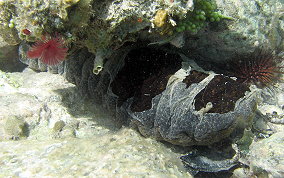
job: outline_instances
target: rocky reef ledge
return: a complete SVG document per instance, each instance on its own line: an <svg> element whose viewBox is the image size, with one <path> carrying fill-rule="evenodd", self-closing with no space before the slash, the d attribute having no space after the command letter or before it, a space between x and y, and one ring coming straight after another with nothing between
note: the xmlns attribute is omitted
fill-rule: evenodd
<svg viewBox="0 0 284 178"><path fill-rule="evenodd" d="M143 175L150 175L156 177L191 177L184 168L182 163L179 159L182 153L176 153L170 147L152 139L143 137L137 132L129 128L125 128L113 121L112 117L100 110L100 106L88 104L88 102L79 97L77 90L74 85L67 82L62 76L48 73L37 73L27 68L24 72L18 73L0 73L0 148L0 177L43 177L47 176L54 177L79 177L83 176L90 177L105 176L109 177L118 176L128 176L139 177Z"/></svg>
<svg viewBox="0 0 284 178"><path fill-rule="evenodd" d="M0 177L79 177L83 176L92 177L190 177L187 171L196 177L284 177L283 135L284 127L284 85L283 78L284 54L284 11L283 0L146 0L4 0L0 2ZM28 64L29 68L20 73L4 73L22 71ZM139 132L128 127L136 128Z"/></svg>

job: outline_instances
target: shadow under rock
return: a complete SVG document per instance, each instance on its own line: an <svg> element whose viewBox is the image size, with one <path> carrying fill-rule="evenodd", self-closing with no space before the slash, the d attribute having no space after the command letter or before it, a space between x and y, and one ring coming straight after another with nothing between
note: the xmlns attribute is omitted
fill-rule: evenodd
<svg viewBox="0 0 284 178"><path fill-rule="evenodd" d="M224 21L217 23L210 23L210 25L201 32L200 32L195 35L187 35L185 41L186 39L186 44L180 49L183 54L192 59L201 67L205 70L212 70L217 73L221 73L225 71L224 67L229 64L236 55L245 54L249 53L255 50L255 46L245 36L235 31L230 30L227 25L231 23L230 21ZM265 45L264 43L259 46Z"/></svg>
<svg viewBox="0 0 284 178"><path fill-rule="evenodd" d="M67 109L68 113L74 117L75 118L86 118L89 120L88 121L96 123L96 125L101 126L110 130L115 131L119 130L122 126L123 125L114 119L116 118L109 113L101 106L97 104L91 99L82 96L79 92L78 88L76 87L68 87L70 88L59 89L55 90L55 92L61 95L62 99L61 101L63 106Z"/></svg>
<svg viewBox="0 0 284 178"><path fill-rule="evenodd" d="M22 63L17 59L19 58L18 51L18 45L14 46L8 46L0 47L0 70L4 71L5 72L21 72L28 66Z"/></svg>

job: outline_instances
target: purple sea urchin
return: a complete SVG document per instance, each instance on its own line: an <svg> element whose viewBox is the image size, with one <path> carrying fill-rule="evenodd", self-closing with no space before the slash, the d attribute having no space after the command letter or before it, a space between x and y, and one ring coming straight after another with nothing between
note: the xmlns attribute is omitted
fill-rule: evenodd
<svg viewBox="0 0 284 178"><path fill-rule="evenodd" d="M280 69L284 67L280 66L277 66L277 61L281 59L273 55L272 52L267 51L260 49L256 49L253 53L246 55L236 56L233 60L231 68L233 73L233 76L237 77L237 80L243 83L252 84L254 84L260 88L271 85L274 82L279 80L281 75L283 73Z"/></svg>

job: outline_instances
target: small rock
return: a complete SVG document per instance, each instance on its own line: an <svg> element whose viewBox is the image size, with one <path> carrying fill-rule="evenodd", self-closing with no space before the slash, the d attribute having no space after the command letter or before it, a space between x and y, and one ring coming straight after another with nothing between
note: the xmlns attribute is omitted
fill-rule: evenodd
<svg viewBox="0 0 284 178"><path fill-rule="evenodd" d="M53 130L54 132L58 132L62 131L63 127L66 125L64 121L60 120L61 121L57 121L54 125Z"/></svg>
<svg viewBox="0 0 284 178"><path fill-rule="evenodd" d="M254 174L259 176L268 174L268 177L284 177L284 151L283 153L284 147L284 132L279 132L274 134L270 137L254 143L250 146L250 155L248 159L250 162L250 167Z"/></svg>
<svg viewBox="0 0 284 178"><path fill-rule="evenodd" d="M20 137L28 136L27 135L26 131L27 129L27 125L24 120L21 119L15 116L12 116L8 118L4 121L4 126L5 136L6 138L16 140Z"/></svg>

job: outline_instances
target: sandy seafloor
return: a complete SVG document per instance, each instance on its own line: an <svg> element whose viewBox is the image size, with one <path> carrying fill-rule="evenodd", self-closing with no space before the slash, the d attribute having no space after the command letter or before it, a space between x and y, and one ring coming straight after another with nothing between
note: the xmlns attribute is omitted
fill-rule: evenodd
<svg viewBox="0 0 284 178"><path fill-rule="evenodd" d="M179 158L182 155L179 149L152 139L143 137L137 132L129 128L122 127L102 107L86 101L79 96L76 87L72 84L68 83L62 76L45 72L38 73L27 68L23 72L7 73L0 72L0 166L0 177L116 177L191 177L184 168Z"/></svg>

